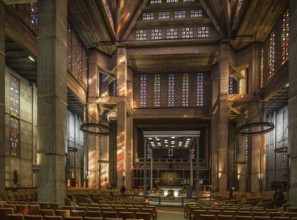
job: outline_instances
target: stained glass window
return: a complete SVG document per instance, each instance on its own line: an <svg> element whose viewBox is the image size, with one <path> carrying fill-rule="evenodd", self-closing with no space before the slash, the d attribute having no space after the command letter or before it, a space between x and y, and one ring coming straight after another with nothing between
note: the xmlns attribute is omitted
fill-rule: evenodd
<svg viewBox="0 0 297 220"><path fill-rule="evenodd" d="M197 37L200 38L209 37L210 31L208 26L198 26L198 33Z"/></svg>
<svg viewBox="0 0 297 220"><path fill-rule="evenodd" d="M192 27L183 27L182 30L182 38L193 38L194 36L194 28Z"/></svg>
<svg viewBox="0 0 297 220"><path fill-rule="evenodd" d="M77 44L77 49L76 47L77 53L76 52L77 56L76 59L77 67L77 78L79 82L83 82L83 78L82 63L82 44L78 39Z"/></svg>
<svg viewBox="0 0 297 220"><path fill-rule="evenodd" d="M154 107L159 107L160 105L160 98L161 100L160 93L160 74L155 74L154 77Z"/></svg>
<svg viewBox="0 0 297 220"><path fill-rule="evenodd" d="M16 78L12 75L10 75L10 94L9 92L10 100L10 115L14 116L15 117L19 117L20 105L20 83L19 79Z"/></svg>
<svg viewBox="0 0 297 220"><path fill-rule="evenodd" d="M158 28L154 29L152 29L151 32L151 39L153 40L157 40L162 39L162 29Z"/></svg>
<svg viewBox="0 0 297 220"><path fill-rule="evenodd" d="M154 13L143 13L143 20L154 20Z"/></svg>
<svg viewBox="0 0 297 220"><path fill-rule="evenodd" d="M195 148L193 147L191 148L190 149L190 153L191 159L195 159Z"/></svg>
<svg viewBox="0 0 297 220"><path fill-rule="evenodd" d="M153 148L149 147L147 149L147 157L149 160L152 156L152 149Z"/></svg>
<svg viewBox="0 0 297 220"><path fill-rule="evenodd" d="M150 3L153 4L157 4L162 3L162 0L151 0Z"/></svg>
<svg viewBox="0 0 297 220"><path fill-rule="evenodd" d="M235 13L236 17L238 17L240 13L242 6L244 2L244 0L237 0L236 9Z"/></svg>
<svg viewBox="0 0 297 220"><path fill-rule="evenodd" d="M194 18L203 17L203 13L202 9L194 9L196 10L191 10L190 15L191 13L191 18Z"/></svg>
<svg viewBox="0 0 297 220"><path fill-rule="evenodd" d="M37 3L30 3L30 11L31 15L30 13L31 17L30 22L31 28L34 33L37 33L38 27L38 12Z"/></svg>
<svg viewBox="0 0 297 220"><path fill-rule="evenodd" d="M170 18L170 12L159 12L159 19L161 20L165 20Z"/></svg>
<svg viewBox="0 0 297 220"><path fill-rule="evenodd" d="M13 117L10 117L9 124L9 128L10 146L10 154L13 156L19 156L19 152L20 148L19 141L20 138L19 133L20 135L19 129L20 125L19 124L19 120Z"/></svg>
<svg viewBox="0 0 297 220"><path fill-rule="evenodd" d="M264 50L262 46L261 51L261 67L260 80L260 84L261 88L263 88L264 82Z"/></svg>
<svg viewBox="0 0 297 220"><path fill-rule="evenodd" d="M174 101L175 97L175 92L174 88L175 84L175 78L174 74L168 74L168 105L169 107L173 107L175 103L174 104L175 99Z"/></svg>
<svg viewBox="0 0 297 220"><path fill-rule="evenodd" d="M146 74L141 74L140 77L140 107L146 107L146 102L147 92L146 88L147 90L147 79Z"/></svg>
<svg viewBox="0 0 297 220"><path fill-rule="evenodd" d="M282 24L281 41L281 50L282 60L282 64L284 64L288 61L289 57L289 12L287 9L286 11L283 15L282 20Z"/></svg>
<svg viewBox="0 0 297 220"><path fill-rule="evenodd" d="M70 72L72 72L72 29L70 25L68 24L67 42L67 67Z"/></svg>
<svg viewBox="0 0 297 220"><path fill-rule="evenodd" d="M204 105L204 77L203 73L197 73L197 93L196 102L196 106L201 107Z"/></svg>
<svg viewBox="0 0 297 220"><path fill-rule="evenodd" d="M182 82L182 106L187 107L185 106L189 106L189 75L188 73L184 73L183 75Z"/></svg>
<svg viewBox="0 0 297 220"><path fill-rule="evenodd" d="M269 78L274 74L275 66L274 67L275 61L275 34L273 30L271 34L270 33L269 44L269 48L268 65L268 78Z"/></svg>
<svg viewBox="0 0 297 220"><path fill-rule="evenodd" d="M146 40L147 38L147 30L143 29L144 30L136 30L136 40Z"/></svg>
<svg viewBox="0 0 297 220"><path fill-rule="evenodd" d="M186 11L175 11L174 16L174 18L179 19L187 17L186 16Z"/></svg>
<svg viewBox="0 0 297 220"><path fill-rule="evenodd" d="M117 96L117 80L116 79L112 81L112 96Z"/></svg>
<svg viewBox="0 0 297 220"><path fill-rule="evenodd" d="M174 3L178 2L178 0L167 0L167 3Z"/></svg>
<svg viewBox="0 0 297 220"><path fill-rule="evenodd" d="M236 94L238 93L237 88L238 84L236 80L236 78L235 80L232 76L230 77L229 78L229 94Z"/></svg>
<svg viewBox="0 0 297 220"><path fill-rule="evenodd" d="M183 0L183 2L194 2L196 0Z"/></svg>
<svg viewBox="0 0 297 220"><path fill-rule="evenodd" d="M166 38L169 39L177 39L178 37L178 29L176 28L167 28L166 31Z"/></svg>

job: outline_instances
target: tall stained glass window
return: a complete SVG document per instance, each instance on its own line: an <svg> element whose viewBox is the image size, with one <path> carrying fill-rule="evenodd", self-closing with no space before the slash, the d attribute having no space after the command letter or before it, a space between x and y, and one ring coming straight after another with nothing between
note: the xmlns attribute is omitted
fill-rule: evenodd
<svg viewBox="0 0 297 220"><path fill-rule="evenodd" d="M269 46L268 63L268 78L269 78L274 74L275 66L275 34L273 30L270 35L269 42Z"/></svg>
<svg viewBox="0 0 297 220"><path fill-rule="evenodd" d="M20 105L20 83L19 79L16 78L12 75L10 75L10 94L9 92L10 100L10 115L15 117L19 117Z"/></svg>
<svg viewBox="0 0 297 220"><path fill-rule="evenodd" d="M182 38L193 38L194 36L194 28L192 27L183 27L182 30Z"/></svg>
<svg viewBox="0 0 297 220"><path fill-rule="evenodd" d="M20 134L19 130L20 126L19 122L20 110L20 81L12 75L10 75L10 89L9 96L10 100L9 105L10 105L10 109L9 114L10 112L9 128L10 148L10 154L14 156L19 156L19 148L20 150L19 141Z"/></svg>
<svg viewBox="0 0 297 220"><path fill-rule="evenodd" d="M264 49L262 46L261 51L261 65L260 80L260 84L261 88L263 88L264 82Z"/></svg>
<svg viewBox="0 0 297 220"><path fill-rule="evenodd" d="M169 158L173 157L173 150L174 149L170 148L168 150L168 156Z"/></svg>
<svg viewBox="0 0 297 220"><path fill-rule="evenodd" d="M9 124L9 129L10 147L10 154L13 156L19 156L20 144L19 145L20 134L19 127L20 127L18 118L10 117Z"/></svg>
<svg viewBox="0 0 297 220"><path fill-rule="evenodd" d="M238 86L238 83L236 79L235 80L232 76L230 77L229 78L229 94L237 94L238 92L238 88L237 90Z"/></svg>
<svg viewBox="0 0 297 220"><path fill-rule="evenodd" d="M173 107L175 103L174 102L175 96L175 92L174 88L175 84L175 78L174 74L168 74L168 105L169 107Z"/></svg>
<svg viewBox="0 0 297 220"><path fill-rule="evenodd" d="M175 11L174 16L174 18L179 19L185 18L186 16L186 11Z"/></svg>
<svg viewBox="0 0 297 220"><path fill-rule="evenodd" d="M160 107L160 98L161 100L160 93L160 74L155 74L154 77L154 107Z"/></svg>
<svg viewBox="0 0 297 220"><path fill-rule="evenodd" d="M170 12L159 12L159 19L161 20L165 20L170 18Z"/></svg>
<svg viewBox="0 0 297 220"><path fill-rule="evenodd" d="M76 54L77 54L76 58L77 68L77 79L81 82L83 82L83 73L82 69L83 71L82 60L82 45L81 41L78 40L77 43Z"/></svg>
<svg viewBox="0 0 297 220"><path fill-rule="evenodd" d="M177 3L179 1L177 0L167 0L167 3Z"/></svg>
<svg viewBox="0 0 297 220"><path fill-rule="evenodd" d="M37 34L38 26L38 12L37 3L30 3L30 9L31 17L30 22L31 28L35 34L36 32Z"/></svg>
<svg viewBox="0 0 297 220"><path fill-rule="evenodd" d="M67 41L67 67L70 72L72 72L72 29L69 23L68 25Z"/></svg>
<svg viewBox="0 0 297 220"><path fill-rule="evenodd" d="M184 73L183 75L182 82L182 106L187 107L185 106L189 106L189 75L188 73Z"/></svg>
<svg viewBox="0 0 297 220"><path fill-rule="evenodd" d="M282 64L284 64L288 61L289 57L289 12L287 9L283 15L282 20L282 24L281 41L281 50L282 60Z"/></svg>
<svg viewBox="0 0 297 220"><path fill-rule="evenodd" d="M162 0L151 0L150 3L153 4L157 4L162 3Z"/></svg>
<svg viewBox="0 0 297 220"><path fill-rule="evenodd" d="M203 73L197 73L197 91L196 102L196 106L201 107L204 105L204 77Z"/></svg>
<svg viewBox="0 0 297 220"><path fill-rule="evenodd" d="M147 79L146 74L141 74L140 77L140 107L146 107L146 103L147 91Z"/></svg>

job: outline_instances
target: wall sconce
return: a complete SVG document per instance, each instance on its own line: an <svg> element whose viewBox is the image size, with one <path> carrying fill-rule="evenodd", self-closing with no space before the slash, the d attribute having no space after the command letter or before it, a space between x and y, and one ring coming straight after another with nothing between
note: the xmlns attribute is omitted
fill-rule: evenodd
<svg viewBox="0 0 297 220"><path fill-rule="evenodd" d="M237 174L237 178L239 181L240 177L240 174Z"/></svg>
<svg viewBox="0 0 297 220"><path fill-rule="evenodd" d="M39 165L34 165L33 163L32 168L33 173L37 173L39 171L40 167Z"/></svg>

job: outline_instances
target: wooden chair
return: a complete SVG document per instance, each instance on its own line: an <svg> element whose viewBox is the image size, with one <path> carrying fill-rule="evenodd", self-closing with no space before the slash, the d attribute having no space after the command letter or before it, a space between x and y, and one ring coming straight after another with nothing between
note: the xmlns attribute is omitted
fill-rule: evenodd
<svg viewBox="0 0 297 220"><path fill-rule="evenodd" d="M28 208L27 204L16 204L16 211L14 212L19 213L23 215L27 215L28 213Z"/></svg>
<svg viewBox="0 0 297 220"><path fill-rule="evenodd" d="M12 208L0 208L0 220L6 220L6 216L9 214L14 214L14 209Z"/></svg>
<svg viewBox="0 0 297 220"><path fill-rule="evenodd" d="M16 208L16 205L11 203L6 203L8 204L3 204L3 207L6 208L12 208L15 212Z"/></svg>
<svg viewBox="0 0 297 220"><path fill-rule="evenodd" d="M40 209L39 211L39 215L42 215L43 217L46 216L54 216L55 214L53 209Z"/></svg>
<svg viewBox="0 0 297 220"><path fill-rule="evenodd" d="M83 218L85 217L85 211L83 210L71 210L70 212L70 216L75 217L79 216Z"/></svg>
<svg viewBox="0 0 297 220"><path fill-rule="evenodd" d="M133 219L135 215L134 214L133 212L119 212L118 215L118 217L123 219L124 220L129 219Z"/></svg>
<svg viewBox="0 0 297 220"><path fill-rule="evenodd" d="M49 208L54 210L59 209L59 204L57 203L49 203Z"/></svg>
<svg viewBox="0 0 297 220"><path fill-rule="evenodd" d="M267 212L262 212L264 211L260 212L257 211L253 212L253 216L269 216Z"/></svg>
<svg viewBox="0 0 297 220"><path fill-rule="evenodd" d="M217 220L217 216L213 214L201 214L199 218L201 219L199 220Z"/></svg>
<svg viewBox="0 0 297 220"><path fill-rule="evenodd" d="M254 216L254 220L271 220L271 217L269 216Z"/></svg>
<svg viewBox="0 0 297 220"><path fill-rule="evenodd" d="M64 220L81 220L85 219L81 216L68 216L64 217Z"/></svg>
<svg viewBox="0 0 297 220"><path fill-rule="evenodd" d="M251 211L240 211L240 209L237 213L238 216L248 216L252 215Z"/></svg>
<svg viewBox="0 0 297 220"><path fill-rule="evenodd" d="M218 215L217 218L217 220L235 220L235 216L233 215Z"/></svg>
<svg viewBox="0 0 297 220"><path fill-rule="evenodd" d="M28 207L28 215L39 215L40 206L37 204L29 204Z"/></svg>
<svg viewBox="0 0 297 220"><path fill-rule="evenodd" d="M297 212L284 212L284 217L291 217L289 218L297 217ZM288 209L289 211L290 206Z"/></svg>
<svg viewBox="0 0 297 220"><path fill-rule="evenodd" d="M45 216L44 215L43 220L63 220L62 216Z"/></svg>
<svg viewBox="0 0 297 220"><path fill-rule="evenodd" d="M91 207L89 206L87 210L88 211L100 211L100 207L99 206L95 207Z"/></svg>
<svg viewBox="0 0 297 220"><path fill-rule="evenodd" d="M87 216L83 219L86 220L103 220L103 218L101 217L87 217Z"/></svg>
<svg viewBox="0 0 297 220"><path fill-rule="evenodd" d="M66 209L58 209L56 210L55 211L55 215L57 216L61 216L63 220L65 218L63 217L70 216L70 211Z"/></svg>
<svg viewBox="0 0 297 220"><path fill-rule="evenodd" d="M41 210L42 209L49 209L49 203L45 202L39 202L38 204Z"/></svg>
<svg viewBox="0 0 297 220"><path fill-rule="evenodd" d="M24 218L22 214L7 214L6 217L7 215L7 220L24 220Z"/></svg>
<svg viewBox="0 0 297 220"><path fill-rule="evenodd" d="M273 220L290 220L290 217L278 216L276 216L271 219Z"/></svg>
<svg viewBox="0 0 297 220"><path fill-rule="evenodd" d="M89 209L86 213L86 216L89 217L101 217L102 215L100 211L89 211Z"/></svg>
<svg viewBox="0 0 297 220"><path fill-rule="evenodd" d="M26 220L43 220L43 217L40 215L25 215L24 218Z"/></svg>
<svg viewBox="0 0 297 220"><path fill-rule="evenodd" d="M222 213L222 215L232 215L234 218L237 214L237 212L236 211L224 210Z"/></svg>
<svg viewBox="0 0 297 220"><path fill-rule="evenodd" d="M235 218L235 220L253 220L253 216L249 215L248 217L248 215L244 216L236 215Z"/></svg>
<svg viewBox="0 0 297 220"><path fill-rule="evenodd" d="M113 211L103 211L102 214L103 219L112 218L117 218L118 217L117 212Z"/></svg>
<svg viewBox="0 0 297 220"><path fill-rule="evenodd" d="M136 212L135 215L136 220L137 219L150 220L151 220L151 216L150 213L140 212Z"/></svg>
<svg viewBox="0 0 297 220"><path fill-rule="evenodd" d="M281 212L269 212L268 214L271 218L276 217L282 217L283 215L283 213Z"/></svg>

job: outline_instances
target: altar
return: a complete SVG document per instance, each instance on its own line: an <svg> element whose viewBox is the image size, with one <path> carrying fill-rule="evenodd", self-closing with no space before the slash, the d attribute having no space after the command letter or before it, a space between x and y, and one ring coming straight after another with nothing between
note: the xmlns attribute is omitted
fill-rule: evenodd
<svg viewBox="0 0 297 220"><path fill-rule="evenodd" d="M178 197L179 193L179 190L183 189L183 187L175 186L160 186L160 190L161 189L163 190L163 194L165 197L168 196L169 191L172 190L174 193L174 197Z"/></svg>

